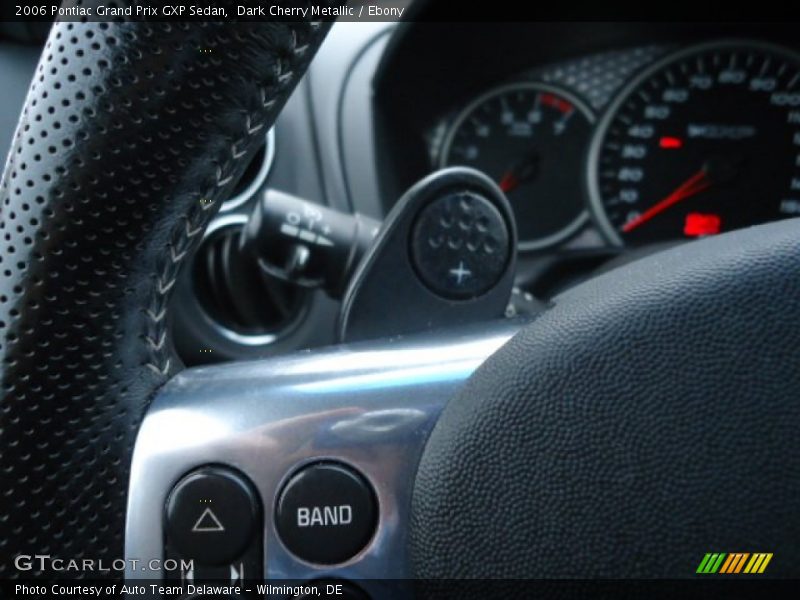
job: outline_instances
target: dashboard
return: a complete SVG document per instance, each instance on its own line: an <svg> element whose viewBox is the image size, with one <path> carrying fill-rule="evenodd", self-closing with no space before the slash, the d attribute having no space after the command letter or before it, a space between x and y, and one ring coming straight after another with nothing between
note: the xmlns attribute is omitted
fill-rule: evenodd
<svg viewBox="0 0 800 600"><path fill-rule="evenodd" d="M516 295L547 299L598 272L662 247L760 223L800 215L800 58L794 23L647 23L619 22L489 23L426 23L424 16L406 23L337 23L236 191L207 231L205 241L179 282L171 317L178 352L187 364L254 358L333 343L338 303L321 291L289 289L256 273L230 273L221 268L236 230L250 214L258 190L264 186L342 211L383 219L407 188L435 170L452 165L467 165L486 172L507 195L516 215L519 238ZM4 41L0 47L7 103L20 104L40 48ZM9 119L0 133L10 139L14 119Z"/></svg>
<svg viewBox="0 0 800 600"><path fill-rule="evenodd" d="M800 61L790 48L747 39L710 41L672 49L650 46L588 56L549 67L486 91L430 133L431 158L440 166L467 165L483 171L493 177L515 207L522 251L544 249L569 239L590 214L607 242L619 246L701 237L800 214ZM592 75L620 69L632 71L610 101L597 102ZM591 100L601 110L602 118L592 109Z"/></svg>

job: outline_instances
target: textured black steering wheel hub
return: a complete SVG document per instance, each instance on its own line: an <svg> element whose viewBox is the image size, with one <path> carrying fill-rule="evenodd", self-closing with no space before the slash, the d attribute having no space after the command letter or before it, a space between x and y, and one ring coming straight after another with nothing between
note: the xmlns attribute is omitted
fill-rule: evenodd
<svg viewBox="0 0 800 600"><path fill-rule="evenodd" d="M130 460L137 428L156 389L179 368L167 335L166 307L178 273L223 199L229 194L328 30L325 23L58 23L53 27L35 74L3 176L0 199L0 341L2 397L0 411L0 577L19 576L12 561L17 554L45 554L66 560L88 558L109 562L123 557L124 518Z"/></svg>
<svg viewBox="0 0 800 600"><path fill-rule="evenodd" d="M800 221L794 220L754 228L710 240L689 243L610 272L557 298L556 306L528 326L479 369L460 395L448 404L430 439L420 465L413 498L411 544L416 576L423 578L627 578L690 578L706 552L773 552L769 575L800 575L800 262Z"/></svg>

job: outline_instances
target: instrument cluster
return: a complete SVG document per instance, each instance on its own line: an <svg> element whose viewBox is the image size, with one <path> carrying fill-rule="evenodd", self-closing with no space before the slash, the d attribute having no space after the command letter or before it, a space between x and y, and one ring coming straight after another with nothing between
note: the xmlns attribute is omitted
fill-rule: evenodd
<svg viewBox="0 0 800 600"><path fill-rule="evenodd" d="M723 39L678 47L648 46L585 57L534 70L480 92L442 117L428 136L431 168L466 165L486 172L508 196L517 217L521 252L560 247L588 226L598 230L608 245L632 247L651 243L703 237L782 218L800 216L800 55L787 47L746 39Z"/></svg>

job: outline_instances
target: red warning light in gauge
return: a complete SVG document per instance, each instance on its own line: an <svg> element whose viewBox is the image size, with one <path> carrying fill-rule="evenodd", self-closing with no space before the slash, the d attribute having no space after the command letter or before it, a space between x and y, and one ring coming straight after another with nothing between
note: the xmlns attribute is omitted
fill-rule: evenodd
<svg viewBox="0 0 800 600"><path fill-rule="evenodd" d="M682 147L683 143L682 139L677 137L671 136L664 136L660 138L659 143L660 148L665 149L678 149Z"/></svg>
<svg viewBox="0 0 800 600"><path fill-rule="evenodd" d="M720 234L722 221L720 216L715 214L689 213L686 216L684 228L684 235L691 237L698 237L703 236Z"/></svg>

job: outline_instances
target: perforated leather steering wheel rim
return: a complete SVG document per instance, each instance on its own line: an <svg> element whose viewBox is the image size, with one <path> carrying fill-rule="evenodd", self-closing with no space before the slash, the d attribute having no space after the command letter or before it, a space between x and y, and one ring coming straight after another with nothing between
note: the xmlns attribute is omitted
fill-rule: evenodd
<svg viewBox="0 0 800 600"><path fill-rule="evenodd" d="M168 338L166 308L178 273L220 204L233 187L324 38L329 22L190 23L57 23L53 26L31 86L5 168L0 189L0 339L2 399L0 403L0 524L0 577L19 578L13 558L21 554L48 554L54 557L111 561L123 557L123 536L129 465L137 429L153 395L181 367ZM24 577L49 577L54 573L28 570Z"/></svg>

